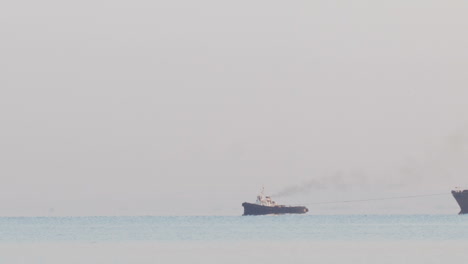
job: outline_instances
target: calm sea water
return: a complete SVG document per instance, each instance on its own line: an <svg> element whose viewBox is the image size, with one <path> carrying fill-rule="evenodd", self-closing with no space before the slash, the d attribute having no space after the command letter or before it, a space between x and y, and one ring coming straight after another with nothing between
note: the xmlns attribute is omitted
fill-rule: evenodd
<svg viewBox="0 0 468 264"><path fill-rule="evenodd" d="M38 217L0 218L0 263L180 263L184 262L223 263L248 263L256 261L274 263L309 263L316 260L325 263L438 263L442 261L464 261L468 256L468 216L448 215L347 215L331 216L300 215L285 215L281 216L230 216L170 217L150 216L128 217Z"/></svg>
<svg viewBox="0 0 468 264"><path fill-rule="evenodd" d="M149 216L127 217L40 217L0 218L0 243L25 242L114 242L137 241L307 241L338 240L342 241L361 240L468 240L468 216L450 215L446 216L432 215L397 216L393 215L326 216L304 215L284 215L280 216L231 216L169 217Z"/></svg>

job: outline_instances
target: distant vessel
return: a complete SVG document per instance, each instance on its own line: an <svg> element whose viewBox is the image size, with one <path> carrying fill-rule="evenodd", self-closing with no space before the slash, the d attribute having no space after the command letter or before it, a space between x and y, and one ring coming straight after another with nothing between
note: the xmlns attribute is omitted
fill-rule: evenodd
<svg viewBox="0 0 468 264"><path fill-rule="evenodd" d="M468 189L457 189L457 188L454 190L452 190L452 194L459 205L461 209L460 213L458 214L468 214Z"/></svg>
<svg viewBox="0 0 468 264"><path fill-rule="evenodd" d="M303 214L308 212L307 208L303 206L292 206L278 205L272 200L270 196L264 196L264 188L261 192L257 197L256 204L244 202L242 205L244 208L244 215L257 215L278 214Z"/></svg>

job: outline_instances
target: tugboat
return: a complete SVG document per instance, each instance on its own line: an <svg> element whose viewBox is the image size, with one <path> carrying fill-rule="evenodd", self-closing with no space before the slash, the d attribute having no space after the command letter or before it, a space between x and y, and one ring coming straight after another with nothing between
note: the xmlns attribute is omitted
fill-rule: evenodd
<svg viewBox="0 0 468 264"><path fill-rule="evenodd" d="M244 202L242 205L244 208L244 216L249 215L257 215L280 214L303 214L309 212L308 208L301 206L290 206L280 205L276 204L276 202L272 200L270 196L264 196L264 189L263 187L261 193L257 197L256 204Z"/></svg>
<svg viewBox="0 0 468 264"><path fill-rule="evenodd" d="M468 214L468 189L463 189L455 188L455 190L452 190L452 194L455 199L459 205L461 209L460 213L458 214Z"/></svg>

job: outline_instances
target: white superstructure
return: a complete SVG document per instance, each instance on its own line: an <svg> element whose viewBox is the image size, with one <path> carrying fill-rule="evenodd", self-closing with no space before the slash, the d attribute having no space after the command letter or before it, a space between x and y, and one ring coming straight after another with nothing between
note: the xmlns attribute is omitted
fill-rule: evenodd
<svg viewBox="0 0 468 264"><path fill-rule="evenodd" d="M270 196L265 196L264 193L264 188L263 186L261 192L257 197L256 204L264 206L276 206L276 202L273 201Z"/></svg>

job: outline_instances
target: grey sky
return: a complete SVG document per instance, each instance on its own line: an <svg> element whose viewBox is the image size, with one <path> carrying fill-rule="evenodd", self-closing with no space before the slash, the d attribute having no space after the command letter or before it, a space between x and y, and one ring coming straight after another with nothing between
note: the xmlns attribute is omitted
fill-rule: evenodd
<svg viewBox="0 0 468 264"><path fill-rule="evenodd" d="M468 185L468 15L468 4L464 1L329 1L110 1L1 1L0 13L0 215L138 215L242 214L240 203L253 199L262 184L272 193L281 191L283 187L317 180L327 184L324 188L284 198L277 202L295 203L440 192L458 185ZM316 206L310 213L448 213L457 212L456 202L449 196L430 199L353 205Z"/></svg>

